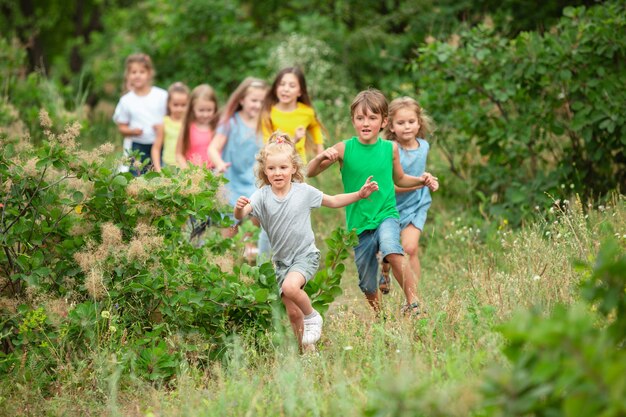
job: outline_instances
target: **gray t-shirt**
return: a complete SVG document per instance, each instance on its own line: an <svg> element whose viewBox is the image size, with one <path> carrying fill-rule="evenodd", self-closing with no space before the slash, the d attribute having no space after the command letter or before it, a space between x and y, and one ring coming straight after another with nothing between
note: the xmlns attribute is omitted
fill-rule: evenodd
<svg viewBox="0 0 626 417"><path fill-rule="evenodd" d="M294 258L299 255L319 251L315 245L315 238L311 225L310 213L312 208L317 208L321 206L323 195L321 191L307 184L293 182L288 194L283 198L278 197L271 191L271 186L267 185L255 191L251 197L252 216L258 218L263 228L268 234L273 254L273 259L290 265Z"/></svg>

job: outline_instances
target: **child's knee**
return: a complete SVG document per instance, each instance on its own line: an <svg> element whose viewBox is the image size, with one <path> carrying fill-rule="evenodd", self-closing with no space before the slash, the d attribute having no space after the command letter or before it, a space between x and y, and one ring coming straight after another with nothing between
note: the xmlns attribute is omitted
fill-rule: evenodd
<svg viewBox="0 0 626 417"><path fill-rule="evenodd" d="M418 255L418 245L414 243L412 243L404 246L404 251L406 256L413 257Z"/></svg>

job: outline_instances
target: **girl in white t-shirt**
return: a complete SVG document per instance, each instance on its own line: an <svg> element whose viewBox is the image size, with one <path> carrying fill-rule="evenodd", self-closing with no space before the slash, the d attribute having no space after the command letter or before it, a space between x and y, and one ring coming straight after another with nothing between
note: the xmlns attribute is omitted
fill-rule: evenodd
<svg viewBox="0 0 626 417"><path fill-rule="evenodd" d="M152 145L157 135L163 129L163 118L166 114L167 92L161 88L153 86L154 69L150 56L140 53L130 55L126 60L125 79L125 86L129 91L122 96L115 110L113 117L114 122L118 125L118 129L124 137L124 147L125 153L132 151L139 151L140 155L139 163L143 163L146 159L150 158ZM133 173L139 175L139 171L134 168Z"/></svg>

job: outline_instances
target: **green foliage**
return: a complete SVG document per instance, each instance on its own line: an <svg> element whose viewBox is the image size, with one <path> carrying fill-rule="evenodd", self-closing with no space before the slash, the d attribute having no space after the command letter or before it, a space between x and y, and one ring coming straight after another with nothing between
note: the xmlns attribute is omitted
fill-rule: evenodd
<svg viewBox="0 0 626 417"><path fill-rule="evenodd" d="M487 202L496 202L490 208L491 214L507 217L517 223L536 206L544 206L550 203L544 193L560 196L564 188L575 191L588 198L603 195L626 181L626 119L622 110L626 88L625 66L626 44L623 37L614 37L626 29L626 15L623 2L610 2L591 8L565 8L565 16L553 30L543 35L532 32L523 33L513 40L504 39L485 24L460 33L460 38L444 42L435 42L421 49L421 56L414 66L414 74L421 89L420 100L441 126L438 143L446 154L451 170L469 185L468 189Z"/></svg>
<svg viewBox="0 0 626 417"><path fill-rule="evenodd" d="M591 275L583 281L582 290L583 298L592 305L577 304L570 306L559 305L548 317L540 310L520 313L501 328L508 342L504 351L512 365L511 369L502 369L492 374L487 380L484 387L487 415L496 416L523 416L527 415L574 416L584 415L605 416L620 416L626 414L626 387L623 376L626 372L626 354L623 349L625 315L626 254L616 241L609 241L602 246ZM599 313L599 318L589 310L591 306Z"/></svg>
<svg viewBox="0 0 626 417"><path fill-rule="evenodd" d="M107 144L91 152L77 150L76 140L80 131L80 124L69 125L62 133L52 133L53 123L43 111L40 116L46 138L38 148L15 139L3 138L0 151L0 297L1 373L26 374L25 362L33 378L39 372L53 379L57 368L66 358L80 359L92 351L102 348L119 353L125 368L151 381L166 382L176 375L179 365L192 360L196 366L206 366L210 360L222 357L229 334L245 333L264 340L266 330L273 327L277 308L282 311L271 263L252 267L233 255L237 250L232 239L223 239L215 227L206 233L202 245L191 244L188 239L189 217L211 219L215 226L224 226L230 221L223 215L217 192L224 179L196 166L184 171L166 168L161 173L151 172L136 178L128 173L117 173L102 159L113 147ZM336 297L348 248L354 239L337 229L329 241L328 266L315 281L313 302L323 312Z"/></svg>

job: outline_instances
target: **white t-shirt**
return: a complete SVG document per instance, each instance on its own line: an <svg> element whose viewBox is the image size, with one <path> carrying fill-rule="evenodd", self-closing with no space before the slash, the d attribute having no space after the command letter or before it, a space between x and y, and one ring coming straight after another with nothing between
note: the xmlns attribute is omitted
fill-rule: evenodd
<svg viewBox="0 0 626 417"><path fill-rule="evenodd" d="M167 99L168 95L166 90L153 86L148 94L144 96L139 96L132 91L122 96L116 107L113 117L114 123L119 123L128 124L130 128L139 128L143 131L141 135L137 136L128 136L132 141L139 144L149 145L154 143L156 136L154 126L162 124L166 113Z"/></svg>

